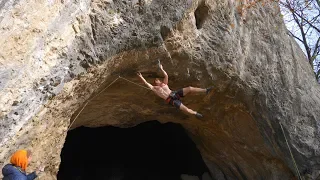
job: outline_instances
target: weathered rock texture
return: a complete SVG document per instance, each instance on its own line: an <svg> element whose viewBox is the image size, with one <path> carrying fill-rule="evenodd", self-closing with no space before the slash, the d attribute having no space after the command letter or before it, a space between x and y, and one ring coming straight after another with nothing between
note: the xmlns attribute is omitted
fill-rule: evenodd
<svg viewBox="0 0 320 180"><path fill-rule="evenodd" d="M231 0L137 0L127 1L113 0L43 1L39 0L21 1L9 1L0 2L1 14L0 30L1 34L0 78L0 118L0 156L1 164L7 162L10 154L18 148L28 148L33 150L35 155L30 170L38 166L45 166L45 173L40 176L44 179L54 179L59 168L60 154L70 121L74 119L88 101L86 106L73 124L73 128L83 125L88 126L112 125L122 127L129 127L148 120L157 119L161 122L174 122L182 124L188 131L200 150L215 179L289 179L297 175L279 124L282 123L301 175L314 179L319 176L319 122L320 88L314 79L312 71L298 45L287 34L277 4L268 2L259 3L248 9L241 10L242 2ZM199 95L186 97L183 102L188 106L203 113L206 117L201 121L188 116L167 105L149 91L123 80L119 79L105 91L100 92L120 75L139 84L135 71L140 71L149 79L160 76L156 66L157 59L161 59L163 64L169 74L170 88L175 89L190 85L203 87L215 85L214 92L207 96ZM94 99L87 101L96 95Z"/></svg>

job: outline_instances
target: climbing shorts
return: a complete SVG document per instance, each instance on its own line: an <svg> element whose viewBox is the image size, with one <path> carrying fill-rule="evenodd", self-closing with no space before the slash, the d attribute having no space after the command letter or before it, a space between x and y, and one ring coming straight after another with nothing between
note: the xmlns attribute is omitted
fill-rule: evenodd
<svg viewBox="0 0 320 180"><path fill-rule="evenodd" d="M183 91L184 90L180 89L176 91L172 91L169 96L166 100L167 103L172 105L179 109L182 103L180 99L182 96L183 98Z"/></svg>

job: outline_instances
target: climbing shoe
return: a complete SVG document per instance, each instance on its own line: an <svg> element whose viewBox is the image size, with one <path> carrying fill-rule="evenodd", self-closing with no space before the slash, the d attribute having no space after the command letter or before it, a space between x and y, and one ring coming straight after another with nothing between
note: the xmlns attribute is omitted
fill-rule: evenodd
<svg viewBox="0 0 320 180"><path fill-rule="evenodd" d="M203 118L203 115L199 113L196 113L195 116L199 119Z"/></svg>
<svg viewBox="0 0 320 180"><path fill-rule="evenodd" d="M206 88L206 94L208 94L213 88L213 86L212 86L208 88Z"/></svg>

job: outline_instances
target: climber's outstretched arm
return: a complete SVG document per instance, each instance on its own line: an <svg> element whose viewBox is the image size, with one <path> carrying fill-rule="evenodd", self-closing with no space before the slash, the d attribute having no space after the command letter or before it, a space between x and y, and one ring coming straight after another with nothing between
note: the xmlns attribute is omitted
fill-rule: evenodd
<svg viewBox="0 0 320 180"><path fill-rule="evenodd" d="M152 91L154 87L144 79L144 78L140 72L137 72L137 74L142 81L143 81Z"/></svg>
<svg viewBox="0 0 320 180"><path fill-rule="evenodd" d="M162 72L164 76L163 83L168 84L168 75L167 74L164 70L162 64L160 64L160 69Z"/></svg>

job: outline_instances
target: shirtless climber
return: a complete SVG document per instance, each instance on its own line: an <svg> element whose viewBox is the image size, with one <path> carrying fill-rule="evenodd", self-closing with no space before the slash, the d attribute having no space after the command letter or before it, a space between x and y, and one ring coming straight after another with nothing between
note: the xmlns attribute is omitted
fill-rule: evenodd
<svg viewBox="0 0 320 180"><path fill-rule="evenodd" d="M187 87L180 89L176 91L171 91L169 87L168 86L168 76L166 72L164 71L163 67L160 63L159 65L160 69L162 72L164 76L163 82L162 82L157 78L154 80L155 86L154 86L147 82L141 74L139 71L137 74L144 83L157 95L163 99L169 104L170 104L183 111L196 116L198 118L203 118L202 114L199 113L189 108L182 104L180 98L183 97L189 93L206 93L208 94L212 88L212 87L207 88L205 89L193 87Z"/></svg>

